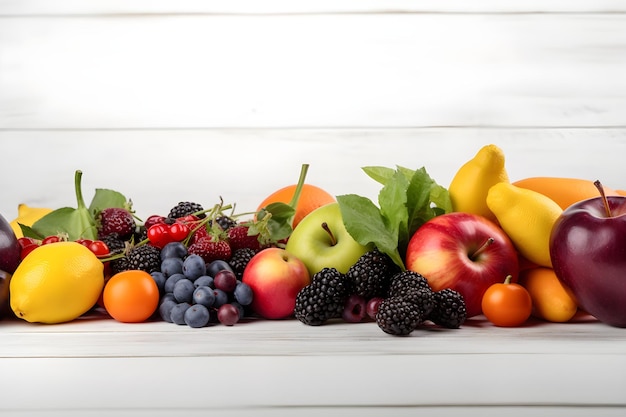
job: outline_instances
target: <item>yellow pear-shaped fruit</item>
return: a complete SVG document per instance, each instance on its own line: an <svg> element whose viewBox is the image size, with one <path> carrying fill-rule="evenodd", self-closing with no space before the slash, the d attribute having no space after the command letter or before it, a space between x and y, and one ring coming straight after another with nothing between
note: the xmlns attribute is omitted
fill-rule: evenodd
<svg viewBox="0 0 626 417"><path fill-rule="evenodd" d="M495 216L487 205L486 200L487 194L490 188L494 185L501 182L509 182L509 178L505 167L505 157L503 151L497 146L492 143L481 148L474 157L461 166L453 178L448 188L449 193L452 204L453 211L470 213L480 215L489 219L495 222Z"/></svg>
<svg viewBox="0 0 626 417"><path fill-rule="evenodd" d="M563 210L556 202L539 192L519 187L507 182L501 182L491 187L488 192L486 201L489 208L494 214L499 224L513 242L520 254L530 261L540 266L552 267L549 248L550 236L553 226Z"/></svg>
<svg viewBox="0 0 626 417"><path fill-rule="evenodd" d="M10 224L15 234L18 238L23 237L22 231L19 225L20 224L27 226L31 226L38 220L49 213L53 211L53 210L49 208L37 207L31 207L23 203L18 205L18 215Z"/></svg>
<svg viewBox="0 0 626 417"><path fill-rule="evenodd" d="M9 290L11 308L16 316L29 322L50 323L60 323L73 320L90 310L96 303L104 287L103 263L87 247L75 242L59 242L40 246L27 255L20 264L11 278Z"/></svg>
<svg viewBox="0 0 626 417"><path fill-rule="evenodd" d="M532 300L532 313L535 317L552 322L566 322L572 319L578 310L578 306L575 298L571 290L560 281L553 269L544 267L535 267L521 272L519 278L519 283L526 288L530 295Z"/></svg>

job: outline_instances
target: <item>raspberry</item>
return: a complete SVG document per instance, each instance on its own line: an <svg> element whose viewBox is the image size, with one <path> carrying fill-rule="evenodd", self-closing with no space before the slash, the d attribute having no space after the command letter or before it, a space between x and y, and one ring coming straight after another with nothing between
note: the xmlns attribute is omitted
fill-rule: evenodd
<svg viewBox="0 0 626 417"><path fill-rule="evenodd" d="M237 226L230 227L227 231L228 240L232 250L234 251L239 249L248 248L256 251L260 250L260 244L258 239L258 235L249 235L249 227L242 225L235 225Z"/></svg>
<svg viewBox="0 0 626 417"><path fill-rule="evenodd" d="M349 287L345 276L333 268L325 268L313 275L311 283L303 288L297 295L294 311L296 318L305 324L313 326L321 325L332 318L341 317L347 299L349 295Z"/></svg>
<svg viewBox="0 0 626 417"><path fill-rule="evenodd" d="M96 221L98 233L98 237L101 239L113 233L117 234L121 239L126 240L134 233L136 225L134 218L131 213L127 209L115 207L102 209L96 216Z"/></svg>
<svg viewBox="0 0 626 417"><path fill-rule="evenodd" d="M379 250L375 249L362 255L349 269L346 274L351 283L353 293L361 296L367 299L375 297L385 297L390 284L391 277L400 270L396 266L388 255L381 253Z"/></svg>
<svg viewBox="0 0 626 417"><path fill-rule="evenodd" d="M232 253L230 245L225 240L214 240L209 236L198 239L188 247L188 254L196 254L202 257L207 264L215 260L222 260L226 261L230 260Z"/></svg>

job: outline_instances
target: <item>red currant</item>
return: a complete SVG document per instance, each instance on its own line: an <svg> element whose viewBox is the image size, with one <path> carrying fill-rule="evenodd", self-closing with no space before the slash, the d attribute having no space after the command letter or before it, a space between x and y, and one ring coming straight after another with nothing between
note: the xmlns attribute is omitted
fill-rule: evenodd
<svg viewBox="0 0 626 417"><path fill-rule="evenodd" d="M39 244L35 243L30 243L32 244L26 244L26 245L22 247L20 254L20 259L22 260L31 252L35 249L39 247Z"/></svg>
<svg viewBox="0 0 626 417"><path fill-rule="evenodd" d="M87 246L89 250L90 250L98 257L104 257L109 255L110 251L106 243L100 240L96 240L94 241L93 241Z"/></svg>
<svg viewBox="0 0 626 417"><path fill-rule="evenodd" d="M53 236L48 236L43 239L41 244L44 245L52 243L56 243L61 241L62 240L60 236L56 235L51 235Z"/></svg>
<svg viewBox="0 0 626 417"><path fill-rule="evenodd" d="M180 242L187 238L190 232L190 229L188 225L177 221L170 226L168 231L171 238L175 241Z"/></svg>
<svg viewBox="0 0 626 417"><path fill-rule="evenodd" d="M147 236L151 243L153 245L159 248L163 248L166 244L171 242L172 239L169 233L169 226L163 223L159 223L151 226L147 231Z"/></svg>
<svg viewBox="0 0 626 417"><path fill-rule="evenodd" d="M93 242L94 241L89 239L83 238L78 238L80 239L76 239L75 242L80 244L86 247L89 247Z"/></svg>
<svg viewBox="0 0 626 417"><path fill-rule="evenodd" d="M176 222L184 223L186 224L191 223L195 223L199 221L201 219L200 218L194 215L187 215L176 219Z"/></svg>
<svg viewBox="0 0 626 417"><path fill-rule="evenodd" d="M144 223L144 224L147 230L148 229L152 226L156 224L160 224L165 223L166 218L164 216L156 215L152 215L148 217Z"/></svg>
<svg viewBox="0 0 626 417"><path fill-rule="evenodd" d="M40 243L39 241L33 238L27 237L20 237L18 240L18 242L20 246L22 249L29 245L34 244L39 245Z"/></svg>

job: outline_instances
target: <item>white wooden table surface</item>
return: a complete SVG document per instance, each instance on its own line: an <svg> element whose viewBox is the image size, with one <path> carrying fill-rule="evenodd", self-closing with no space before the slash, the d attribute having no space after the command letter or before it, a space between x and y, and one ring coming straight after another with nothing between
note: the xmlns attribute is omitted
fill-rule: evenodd
<svg viewBox="0 0 626 417"><path fill-rule="evenodd" d="M366 165L425 167L434 179L446 187L459 166L489 142L504 149L511 179L545 175L599 179L613 188L626 188L626 5L619 0L528 1L462 0L275 1L20 1L0 0L0 213L9 220L16 216L18 203L51 207L74 206L73 171L81 168L86 199L97 188L112 188L132 199L140 218L165 211L182 199L213 205L221 196L242 211L253 210L268 193L297 179L301 163L311 164L307 179L334 194L356 193L375 199L380 187L359 170ZM293 416L455 415L622 416L626 410L626 331L587 320L564 324L538 323L518 329L499 329L476 317L459 331L423 330L407 338L388 337L372 323L330 325L312 329L295 321L257 321L195 330L158 321L128 326L95 315L69 324L46 326L0 320L0 415L21 416L187 415L254 416Z"/></svg>

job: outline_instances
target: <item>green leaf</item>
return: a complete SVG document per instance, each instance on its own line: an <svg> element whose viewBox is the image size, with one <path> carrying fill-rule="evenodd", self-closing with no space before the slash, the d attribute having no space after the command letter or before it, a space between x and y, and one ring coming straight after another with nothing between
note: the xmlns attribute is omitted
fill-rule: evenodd
<svg viewBox="0 0 626 417"><path fill-rule="evenodd" d="M61 234L67 234L68 240L75 240L79 238L97 239L97 231L92 221L85 208L81 210L68 207L64 207L56 210L46 215L33 224L32 228L38 234L43 237Z"/></svg>
<svg viewBox="0 0 626 417"><path fill-rule="evenodd" d="M404 269L402 256L406 251L410 238L421 225L432 218L452 210L448 190L438 185L428 174L424 168L414 170L398 165L395 169L377 166L367 166L362 168L368 176L383 185L378 197L379 208L367 198L354 195L342 196L338 199L347 230L361 244L373 243L377 248L391 257L395 263Z"/></svg>
<svg viewBox="0 0 626 417"><path fill-rule="evenodd" d="M53 211L44 216L32 225L32 230L43 237L60 234L67 234L68 240L75 240L80 238L84 238L93 240L97 239L97 231L93 216L89 211L84 202L81 186L82 173L79 169L75 173L74 186L77 203L77 208L64 207Z"/></svg>
<svg viewBox="0 0 626 417"><path fill-rule="evenodd" d="M23 236L41 240L46 237L40 234L34 230L30 227L20 223L18 223L19 226L22 232Z"/></svg>
<svg viewBox="0 0 626 417"><path fill-rule="evenodd" d="M375 246L382 252L387 254L400 267L405 268L401 257L397 250L397 237L386 225L380 210L372 201L367 198L353 194L336 196L339 204L344 224L349 234L359 243L366 246Z"/></svg>
<svg viewBox="0 0 626 417"><path fill-rule="evenodd" d="M383 185L385 185L395 173L395 170L390 168L378 166L366 166L361 169L371 178Z"/></svg>
<svg viewBox="0 0 626 417"><path fill-rule="evenodd" d="M392 177L388 180L386 185L380 191L378 200L381 214L384 222L387 228L396 239L396 247L398 241L405 239L408 232L407 227L408 222L407 201L407 192L408 182L403 173L397 170Z"/></svg>
<svg viewBox="0 0 626 417"><path fill-rule="evenodd" d="M129 204L125 196L119 192L113 190L107 189L96 189L95 194L90 204L89 209L89 213L97 213L102 210L106 208L116 207L117 208L127 208Z"/></svg>

